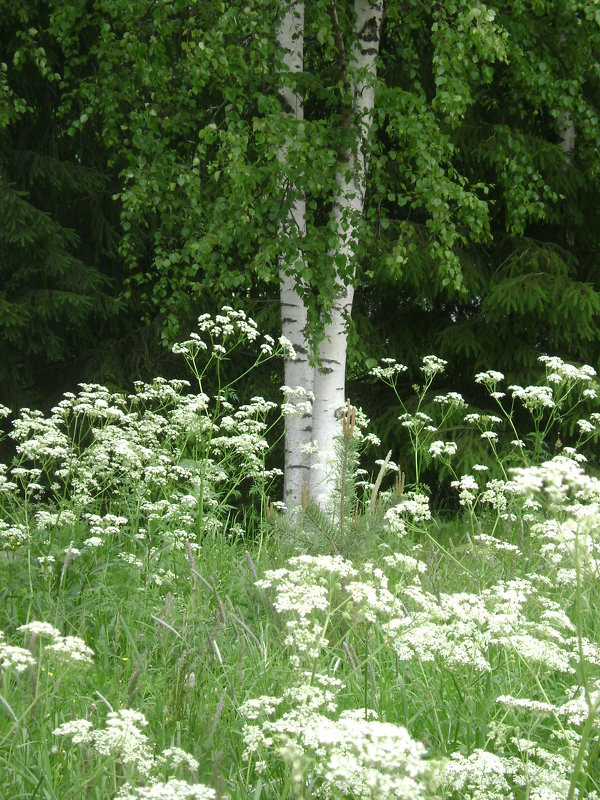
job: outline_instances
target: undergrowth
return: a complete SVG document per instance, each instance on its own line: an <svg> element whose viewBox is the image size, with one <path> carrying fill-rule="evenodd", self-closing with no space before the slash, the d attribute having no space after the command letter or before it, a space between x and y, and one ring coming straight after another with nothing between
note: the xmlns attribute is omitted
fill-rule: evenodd
<svg viewBox="0 0 600 800"><path fill-rule="evenodd" d="M599 797L598 710L600 699L598 480L589 470L581 450L596 441L600 420L594 371L544 356L540 386L503 388L503 375L491 370L474 378L490 393L490 412L473 413L457 393L431 396L436 378L446 367L441 359L425 356L415 411L409 412L399 392L399 422L413 446L413 458L402 469L385 453L367 474L360 465L370 423L349 403L341 417L334 471L338 481L328 509L306 502L292 518L270 500L278 472L270 467L268 451L281 426L281 409L259 397L240 407L220 378L223 359L242 343L255 343L258 363L288 352L288 345L262 337L244 313L227 309L214 319L202 317L196 334L175 349L186 359L196 385L158 379L125 396L91 384L64 398L49 416L25 408L6 425L16 458L0 468L0 773L2 797L51 799L162 798L439 798L568 800ZM458 514L441 518L434 514L422 474L433 465L455 496ZM404 367L388 359L373 374L394 389ZM477 464L460 447L466 433L480 441ZM514 425L515 408L529 412L531 431L519 432ZM576 431L568 446L559 441L556 431ZM252 508L236 504L241 496L254 498ZM203 393L208 374L217 396ZM436 418L420 408L438 408Z"/></svg>

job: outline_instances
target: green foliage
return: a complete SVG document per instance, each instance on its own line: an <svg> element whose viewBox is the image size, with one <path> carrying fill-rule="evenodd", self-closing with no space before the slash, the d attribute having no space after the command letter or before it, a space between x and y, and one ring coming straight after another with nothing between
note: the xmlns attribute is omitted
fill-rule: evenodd
<svg viewBox="0 0 600 800"><path fill-rule="evenodd" d="M145 287L146 299L163 314L166 333L174 334L182 318L194 312L204 292L216 297L249 291L256 281L276 282L279 262L299 247L307 254L305 272L297 277L310 308L313 331L316 335L330 304L336 271L329 252L337 246L329 221L338 154L345 145L340 136L345 75L351 64L339 64L327 3L310 4L305 22L306 72L298 75L296 89L305 96L304 120L291 120L281 108L276 94L283 78L281 56L274 47L279 4L265 1L240 4L209 3L192 10L176 3L147 11L146 4L107 2L98 4L93 13L57 3L49 25L64 54L66 87L62 109L72 117L71 133L93 126L101 130L111 164L120 171L123 238L121 253L133 269L132 281ZM452 131L492 79L494 64L507 58L506 30L495 23L493 10L445 5L431 22L416 5L406 13L390 2L383 45L369 191L377 209L399 207L424 218L431 257L440 276L440 291L463 285L457 246L490 240L486 185L468 179L457 169ZM408 80L411 68L393 56L416 35L420 46L429 48L437 95L432 99L427 71ZM295 191L307 199L307 236L281 233ZM90 39L88 62L99 66L82 78L77 44L83 36ZM361 262L368 251L375 217L370 209L361 233ZM384 264L400 264L406 257L402 238L385 253ZM277 155L286 139L294 141L293 158L281 165ZM349 51L352 17L340 12L339 23ZM469 65L469 60L487 65L483 74ZM448 57L460 45L462 59Z"/></svg>
<svg viewBox="0 0 600 800"><path fill-rule="evenodd" d="M388 5L382 46L381 93L394 91L400 129L405 132L399 148L381 131L378 157L372 163L372 185L367 212L370 225L363 262L363 280L355 301L355 324L359 334L351 375L359 377L369 356L396 356L415 373L419 355L426 348L447 358L456 370L454 387L462 388L463 377L492 363L519 381L529 381L536 356L545 351L598 365L598 318L597 241L598 207L596 201L598 174L598 28L594 4L565 2L530 5L514 2L482 5L475 13L497 12L492 23L499 49L487 51L497 59L489 65L471 50L464 60L448 58L472 46L465 30L457 43L455 34L474 4L442 3L428 16L418 4ZM444 283L439 263L460 265L461 293ZM436 85L435 64L455 72ZM571 124L573 133L570 153L560 145ZM443 216L443 237L433 233L436 214ZM457 118L444 121L442 111L447 106L458 110ZM465 218L457 225L452 214L453 200ZM446 83L453 85L454 106L447 100ZM383 115L387 106L384 93L378 112ZM407 108L405 97L421 97ZM406 44L398 49L397 37ZM471 34L479 36L479 24Z"/></svg>
<svg viewBox="0 0 600 800"><path fill-rule="evenodd" d="M106 313L106 298L104 308L102 302L102 289L107 282L99 271L89 268L73 254L77 240L75 235L51 218L50 214L37 208L28 201L24 193L4 182L0 187L0 213L5 221L0 234L0 257L2 265L1 320L1 336L8 358L2 364L2 382L14 382L24 370L18 383L24 388L34 379L31 373L35 364L58 362L73 354L76 337L86 330L94 318Z"/></svg>

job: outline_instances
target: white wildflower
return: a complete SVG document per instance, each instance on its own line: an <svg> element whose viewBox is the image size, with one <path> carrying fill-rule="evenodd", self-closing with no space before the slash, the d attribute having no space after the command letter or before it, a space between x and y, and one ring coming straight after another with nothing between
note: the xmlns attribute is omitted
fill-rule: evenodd
<svg viewBox="0 0 600 800"><path fill-rule="evenodd" d="M473 535L473 539L482 545L490 547L498 551L503 551L507 552L520 553L520 550L518 546L511 543L500 540L493 536L485 533L482 533Z"/></svg>
<svg viewBox="0 0 600 800"><path fill-rule="evenodd" d="M199 762L192 756L181 748L173 746L162 751L157 760L159 763L168 764L173 767L177 767L184 765L192 771L197 771L199 767Z"/></svg>
<svg viewBox="0 0 600 800"><path fill-rule="evenodd" d="M577 381L588 382L597 374L594 368L588 365L584 365L580 367L567 363L558 357L543 355L537 359L546 365L546 369L548 373L547 379L553 378L553 382L568 382L573 383Z"/></svg>
<svg viewBox="0 0 600 800"><path fill-rule="evenodd" d="M433 458L448 456L449 457L453 455L457 452L457 444L454 442L444 442L440 440L431 443L429 447L429 452Z"/></svg>
<svg viewBox="0 0 600 800"><path fill-rule="evenodd" d="M531 386L523 387L516 385L512 385L508 387L513 397L520 399L525 407L530 411L537 411L546 408L553 408L555 404L551 388L547 386Z"/></svg>
<svg viewBox="0 0 600 800"><path fill-rule="evenodd" d="M396 517L407 517L415 523L419 523L431 519L431 513L429 507L429 498L422 494L411 491L403 495L399 503L386 511L384 518L390 522Z"/></svg>
<svg viewBox="0 0 600 800"><path fill-rule="evenodd" d="M284 336L280 336L278 342L281 349L283 353L284 357L290 360L297 360L297 355L294 347L290 340Z"/></svg>
<svg viewBox="0 0 600 800"><path fill-rule="evenodd" d="M496 698L496 702L513 708L523 709L540 713L550 714L557 711L557 707L547 702L534 700L529 698L517 698L510 695L501 695Z"/></svg>
<svg viewBox="0 0 600 800"><path fill-rule="evenodd" d="M5 670L8 669L13 669L17 672L23 672L30 667L35 665L36 661L28 649L9 645L2 641L2 637L0 634L0 668Z"/></svg>
<svg viewBox="0 0 600 800"><path fill-rule="evenodd" d="M36 636L48 636L55 639L57 638L61 638L61 634L59 630L49 623L41 621L32 621L28 623L20 626L16 630Z"/></svg>
<svg viewBox="0 0 600 800"><path fill-rule="evenodd" d="M390 460L386 461L383 459L376 459L375 464L381 468L385 465L385 470L386 474L389 472L398 473L398 465L394 462ZM360 472L363 474L367 472L365 470L361 470ZM357 469L357 473L359 472Z"/></svg>
<svg viewBox="0 0 600 800"><path fill-rule="evenodd" d="M393 358L385 358L381 360L381 366L377 366L369 370L370 375L389 383L401 373L407 370L407 366L397 363Z"/></svg>
<svg viewBox="0 0 600 800"><path fill-rule="evenodd" d="M389 566L399 568L411 572L422 574L427 571L427 564L424 562L405 554L397 552L383 557L383 562Z"/></svg>
<svg viewBox="0 0 600 800"><path fill-rule="evenodd" d="M96 537L90 537L83 542L84 546L93 549L100 547L104 544L104 540L100 537L94 536Z"/></svg>
<svg viewBox="0 0 600 800"><path fill-rule="evenodd" d="M434 402L456 409L465 408L467 404L461 394L457 392L449 392L444 395L439 395L434 397Z"/></svg>
<svg viewBox="0 0 600 800"><path fill-rule="evenodd" d="M93 729L93 725L89 720L83 719L78 719L69 721L63 723L53 730L53 736L69 737L74 744L84 743L89 741Z"/></svg>
<svg viewBox="0 0 600 800"><path fill-rule="evenodd" d="M506 777L508 770L506 760L496 754L476 748L467 758L460 753L452 753L449 760L444 765L441 776L442 784L445 789L444 795L454 795L475 800L499 800L514 796Z"/></svg>
<svg viewBox="0 0 600 800"><path fill-rule="evenodd" d="M261 696L256 698L252 698L244 702L239 709L241 715L250 720L258 719L262 715L272 716L276 711L279 705L283 702L283 698L268 696Z"/></svg>
<svg viewBox="0 0 600 800"><path fill-rule="evenodd" d="M595 430L595 426L589 421L584 419L579 419L576 424L580 429L583 434L591 433Z"/></svg>
<svg viewBox="0 0 600 800"><path fill-rule="evenodd" d="M176 778L171 778L164 782L158 781L142 787L136 787L126 786L120 791L114 800L216 800L216 791L202 784L191 784Z"/></svg>
<svg viewBox="0 0 600 800"><path fill-rule="evenodd" d="M93 650L86 645L81 638L74 636L67 636L58 638L51 644L45 647L45 652L51 652L60 658L65 660L80 663L88 664L93 662Z"/></svg>
<svg viewBox="0 0 600 800"><path fill-rule="evenodd" d="M457 489L459 493L459 501L461 505L472 505L475 500L476 494L479 490L479 486L476 479L471 475L462 475L460 479L451 482L451 487Z"/></svg>
<svg viewBox="0 0 600 800"><path fill-rule="evenodd" d="M148 738L140 729L148 724L146 719L142 713L135 710L125 709L115 712L108 712L105 729L97 729L92 732L91 737L95 749L98 754L117 758L125 765L132 764L144 774L155 764L148 743Z"/></svg>
<svg viewBox="0 0 600 800"><path fill-rule="evenodd" d="M447 361L434 355L424 356L422 365L420 368L426 379L429 379L440 373L444 372L447 362Z"/></svg>
<svg viewBox="0 0 600 800"><path fill-rule="evenodd" d="M504 379L504 374L498 371L494 370L490 370L478 373L475 377L475 382L482 384L488 388L493 388L496 384Z"/></svg>

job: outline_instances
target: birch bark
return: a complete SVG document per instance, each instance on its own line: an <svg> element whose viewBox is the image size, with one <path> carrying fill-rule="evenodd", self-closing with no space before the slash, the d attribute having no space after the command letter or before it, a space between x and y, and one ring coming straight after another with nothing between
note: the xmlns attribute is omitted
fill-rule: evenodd
<svg viewBox="0 0 600 800"><path fill-rule="evenodd" d="M574 124L568 112L563 112L559 119L560 143L561 148L565 156L565 160L568 165L572 165L575 146L576 137Z"/></svg>
<svg viewBox="0 0 600 800"><path fill-rule="evenodd" d="M341 256L345 265L336 278L336 292L331 311L331 321L325 326L325 336L319 350L320 364L315 370L312 437L317 447L310 476L310 494L322 507L326 507L334 488L331 471L334 454L334 441L339 432L335 411L344 406L347 341L347 322L351 314L354 292L356 240L358 223L364 207L368 153L374 105L376 66L383 13L383 0L354 0L355 31L349 60L343 53L343 40L337 28L338 52L347 63L352 99L352 109L347 123L353 130L355 143L342 154L337 172L332 214L332 226L337 236L336 249L330 253L332 259ZM335 4L332 0L331 7L334 30L336 26Z"/></svg>
<svg viewBox="0 0 600 800"><path fill-rule="evenodd" d="M292 391L285 394L286 407L290 410L285 419L284 501L290 514L300 504L302 495L309 483L310 455L307 451L311 441L312 432L311 415L306 410L306 400L313 392L313 368L309 365L306 335L307 314L305 305L297 289L297 277L303 262L303 253L299 247L285 260L281 260L279 273L282 334L293 344L297 356L296 360L286 359L284 363L284 382ZM304 2L289 0L282 7L283 14L277 33L277 43L282 52L284 64L289 75L303 71L304 19ZM299 187L288 183L283 188L291 193L291 200L283 231L295 242L306 234L306 204L304 196ZM280 88L280 99L285 113L293 120L302 120L304 115L303 99L290 82ZM288 138L278 154L283 176L289 158L292 144Z"/></svg>

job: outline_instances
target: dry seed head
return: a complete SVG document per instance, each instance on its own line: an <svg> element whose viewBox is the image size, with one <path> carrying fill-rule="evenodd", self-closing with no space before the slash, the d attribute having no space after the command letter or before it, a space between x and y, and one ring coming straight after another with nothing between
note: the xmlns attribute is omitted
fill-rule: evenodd
<svg viewBox="0 0 600 800"><path fill-rule="evenodd" d="M258 580L257 570L250 553L246 549L245 556L248 568L254 580Z"/></svg>
<svg viewBox="0 0 600 800"><path fill-rule="evenodd" d="M402 496L404 492L405 482L406 475L399 469L397 474L395 486L395 492L398 497Z"/></svg>
<svg viewBox="0 0 600 800"><path fill-rule="evenodd" d="M73 549L74 545L74 541L70 541L69 545L66 551L65 559L62 568L60 578L61 585L64 579L70 562L72 557Z"/></svg>
<svg viewBox="0 0 600 800"><path fill-rule="evenodd" d="M353 434L356 422L356 408L352 406L348 398L346 409L342 421L342 427L344 438L348 440L352 439Z"/></svg>
<svg viewBox="0 0 600 800"><path fill-rule="evenodd" d="M192 548L190 542L186 538L185 543L187 558L190 570L194 579L194 584L196 584L197 580L196 576L194 574L197 570L194 556Z"/></svg>
<svg viewBox="0 0 600 800"><path fill-rule="evenodd" d="M308 484L305 483L302 489L301 496L301 506L303 510L306 510L308 506L310 497L309 494Z"/></svg>
<svg viewBox="0 0 600 800"><path fill-rule="evenodd" d="M270 498L271 497L267 497L265 503L265 516L267 521L270 521L272 518L274 510L274 505Z"/></svg>

